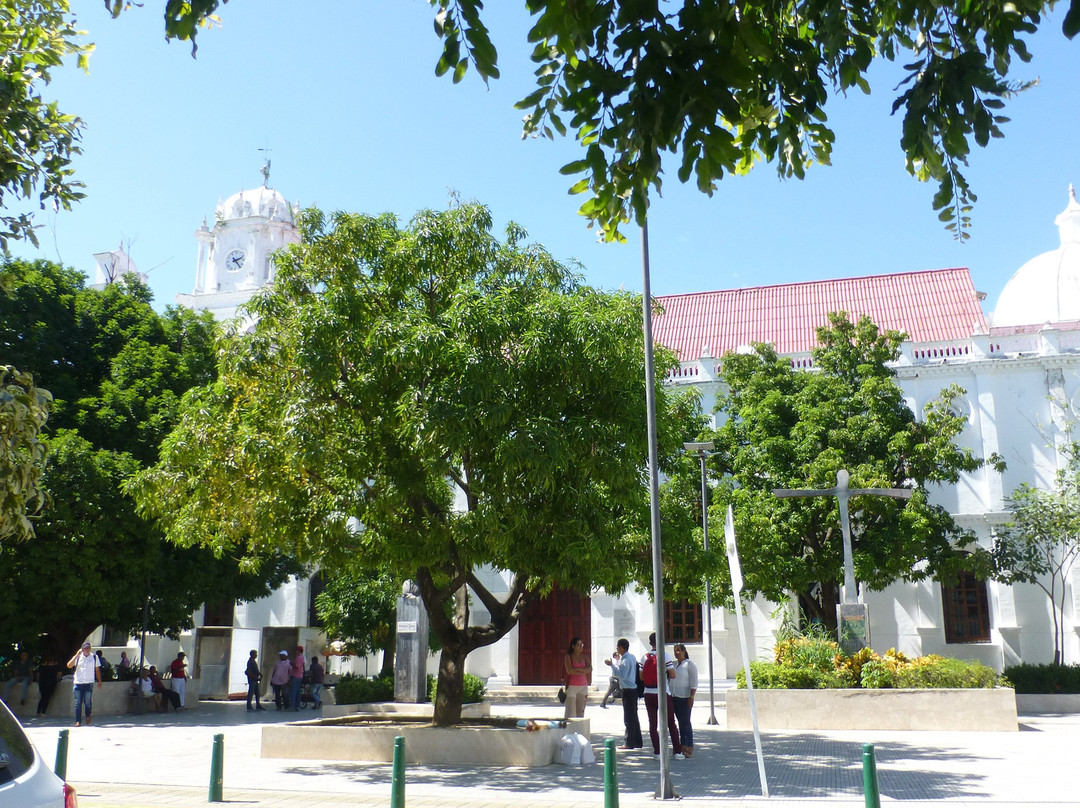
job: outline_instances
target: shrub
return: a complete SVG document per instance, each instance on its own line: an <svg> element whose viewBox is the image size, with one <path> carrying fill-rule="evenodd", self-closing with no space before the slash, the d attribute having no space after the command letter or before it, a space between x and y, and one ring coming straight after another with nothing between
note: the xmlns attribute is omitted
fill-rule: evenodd
<svg viewBox="0 0 1080 808"><path fill-rule="evenodd" d="M1017 693L1026 694L1065 694L1080 693L1080 665L1029 664L1029 663L1005 667L1003 674L1006 680L1011 683Z"/></svg>
<svg viewBox="0 0 1080 808"><path fill-rule="evenodd" d="M839 670L823 671L813 667L799 667L763 662L751 662L751 672L755 688L768 689L817 689L854 687L854 681L849 674ZM745 669L740 669L736 676L738 687L746 688Z"/></svg>
<svg viewBox="0 0 1080 808"><path fill-rule="evenodd" d="M351 674L345 674L338 681L335 687L335 700L337 704L350 704L393 701L394 697L394 679L390 676L370 678L355 676Z"/></svg>
<svg viewBox="0 0 1080 808"><path fill-rule="evenodd" d="M463 686L464 692L463 704L480 703L486 693L486 685L484 681L478 677L471 674L465 673ZM437 687L437 678L432 675L428 675L427 679L428 683L428 700L434 702L436 697Z"/></svg>
<svg viewBox="0 0 1080 808"><path fill-rule="evenodd" d="M979 662L947 658L931 655L913 660L910 664L899 667L895 675L895 686L902 688L992 688L998 685L1001 678L997 672Z"/></svg>

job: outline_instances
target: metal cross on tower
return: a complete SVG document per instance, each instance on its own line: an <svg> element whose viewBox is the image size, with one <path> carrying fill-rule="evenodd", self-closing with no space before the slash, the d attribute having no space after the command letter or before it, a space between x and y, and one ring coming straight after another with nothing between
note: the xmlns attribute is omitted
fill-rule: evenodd
<svg viewBox="0 0 1080 808"><path fill-rule="evenodd" d="M827 489L774 489L773 494L778 497L809 497L836 496L838 500L843 541L844 573L843 591L838 612L841 646L845 645L845 624L862 620L862 628L857 633L861 635L862 644L865 644L867 637L868 614L864 605L858 603L853 557L848 504L850 497L863 495L884 496L901 499L909 499L913 493L911 489L901 488L865 488L853 489L849 488L850 475L846 469L840 469L837 473L837 483L835 487Z"/></svg>

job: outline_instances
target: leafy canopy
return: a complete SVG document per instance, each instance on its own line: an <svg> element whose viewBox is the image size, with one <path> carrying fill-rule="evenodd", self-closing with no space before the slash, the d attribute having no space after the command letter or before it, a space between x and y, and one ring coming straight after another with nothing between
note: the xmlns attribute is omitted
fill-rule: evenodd
<svg viewBox="0 0 1080 808"><path fill-rule="evenodd" d="M36 387L32 375L8 366L0 366L0 482L0 549L5 538L23 542L35 535L30 519L45 503L45 491L41 483L41 477L44 470L47 446L40 433L48 419L52 398L48 391Z"/></svg>
<svg viewBox="0 0 1080 808"><path fill-rule="evenodd" d="M181 422L163 446L161 463L139 478L139 500L179 544L207 543L224 552L245 552L270 544L321 565L328 574L358 565L411 578L419 585L443 655L435 720L454 723L460 716L462 662L469 651L496 641L512 627L529 600L555 584L585 593L598 586L617 592L644 574L648 560L644 375L640 301L632 295L603 293L587 287L512 224L504 242L492 236L490 211L474 202L439 212L422 212L403 230L394 218L308 212L300 218L303 242L279 254L275 285L251 304L258 324L223 353L218 382L188 393ZM693 400L662 387L658 399L660 441L665 462L678 447L681 413L692 412ZM506 593L491 590L484 566L507 571ZM465 586L487 614L487 622L471 626ZM675 362L671 353L659 352L658 375Z"/></svg>
<svg viewBox="0 0 1080 808"><path fill-rule="evenodd" d="M925 407L919 420L906 405L887 363L896 358L903 334L882 332L866 317L854 324L843 313L830 315L830 325L818 330L819 347L812 352L814 371L797 370L768 345L756 345L753 354L728 354L723 361L723 377L729 388L716 407L724 421L712 436L718 453L710 461L711 473L720 475L712 524L722 524L727 503L733 504L746 590L781 603L790 591L799 594L801 606L829 626L835 626L835 606L844 558L836 498L780 499L771 494L774 488L831 488L841 467L850 471L852 487L915 487L915 494L907 503L883 497L861 497L851 500L851 522L856 576L861 585L878 590L895 581L952 576L961 566L987 563L984 551L965 555L975 536L958 528L944 509L928 503L927 487L935 483L955 483L961 472L977 470L984 462L953 442L965 428L965 419L951 411L952 402L964 392L952 386ZM726 574L715 582L721 592L729 591Z"/></svg>
<svg viewBox="0 0 1080 808"><path fill-rule="evenodd" d="M590 194L579 211L602 226L609 240L621 238L618 227L631 219L644 223L650 190L661 191L664 154L676 156L680 182L694 181L701 192L711 195L724 175L745 174L760 162L774 163L780 176L802 178L809 164L829 164L834 138L825 110L831 96L854 88L869 93L868 72L874 60L899 61L905 70L892 111L903 111L901 144L910 174L939 186L932 202L949 228L963 238L975 197L962 173L973 141L981 147L1002 134L1004 100L1027 85L1009 78L1014 59L1030 60L1023 37L1034 32L1054 2L1045 0L973 3L968 0L836 3L831 0L741 0L737 2L629 0L525 0L534 23L529 34L537 88L517 105L527 111L524 134L566 135L571 129L585 154L562 168L562 173L581 176L570 192ZM481 18L483 0L429 0L437 9L436 30L444 45L436 73L451 72L458 82L472 63L484 79L498 77L497 54ZM1063 27L1070 38L1080 29L1080 0L1074 0Z"/></svg>
<svg viewBox="0 0 1080 808"><path fill-rule="evenodd" d="M0 646L29 643L46 634L57 653L75 646L99 624L135 631L141 624L145 598L151 593L149 629L166 634L190 627L192 615L204 601L254 598L268 593L298 566L277 554L267 554L252 564L253 575L242 575L237 559L200 548L180 549L163 543L160 532L136 513L134 501L121 486L140 469L157 459L157 445L172 426L182 393L191 385L210 381L215 373L214 342L217 327L209 315L171 308L163 315L152 310L149 291L131 276L102 290L86 288L82 274L45 261L7 261L0 266L0 352L54 392L53 411L45 428L52 456L39 484L50 500L37 520L34 540L4 548L0 556L0 578L6 582L8 596L0 600Z"/></svg>
<svg viewBox="0 0 1080 808"><path fill-rule="evenodd" d="M3 91L0 95L0 249L6 252L10 240L28 239L37 247L32 211L18 209L24 202L41 209L70 209L72 203L82 198L82 184L73 180L72 158L80 152L82 120L61 112L55 102L46 102L42 96L43 88L51 81L51 71L72 55L80 68L85 70L93 46L79 40L85 32L77 30L67 0L0 0L0 51L3 55Z"/></svg>

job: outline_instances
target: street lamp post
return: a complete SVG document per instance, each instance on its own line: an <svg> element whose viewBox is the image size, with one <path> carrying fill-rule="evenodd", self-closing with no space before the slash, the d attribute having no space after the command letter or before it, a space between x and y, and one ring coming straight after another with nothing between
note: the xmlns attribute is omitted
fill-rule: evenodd
<svg viewBox="0 0 1080 808"><path fill-rule="evenodd" d="M707 555L709 548L708 528L706 458L714 451L714 442L686 442L683 447L688 454L698 454L700 461L703 540L703 549ZM710 712L707 724L712 725L719 724L715 715L714 702L713 643L711 613L711 582L706 574L705 584L706 646L708 650L708 662L710 705Z"/></svg>

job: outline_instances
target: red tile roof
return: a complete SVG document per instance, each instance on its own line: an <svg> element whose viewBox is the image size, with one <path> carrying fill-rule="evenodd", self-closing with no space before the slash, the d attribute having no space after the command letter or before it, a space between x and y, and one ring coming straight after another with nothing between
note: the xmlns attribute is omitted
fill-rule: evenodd
<svg viewBox="0 0 1080 808"><path fill-rule="evenodd" d="M955 268L894 274L666 296L657 298L664 312L654 318L653 333L656 341L676 351L681 362L699 359L704 345L715 358L754 342L772 343L781 354L805 353L816 346L816 328L827 324L827 313L846 310L855 320L866 314L881 328L902 331L915 343L965 339L976 333L987 333L986 322L967 268Z"/></svg>

